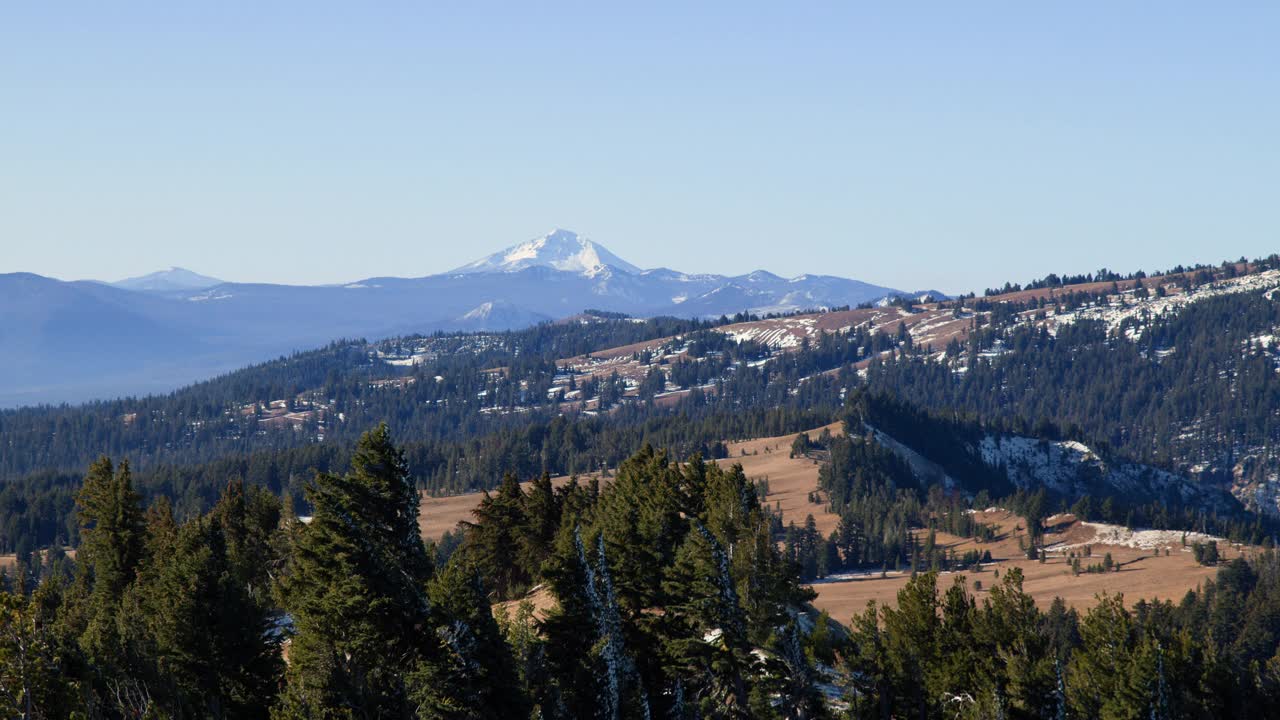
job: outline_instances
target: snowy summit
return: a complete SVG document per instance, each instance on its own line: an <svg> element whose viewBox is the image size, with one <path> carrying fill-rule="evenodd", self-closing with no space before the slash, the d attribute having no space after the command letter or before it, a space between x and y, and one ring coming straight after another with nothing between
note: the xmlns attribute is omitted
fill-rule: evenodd
<svg viewBox="0 0 1280 720"><path fill-rule="evenodd" d="M595 275L606 267L634 274L641 272L639 268L623 260L602 246L570 230L556 229L546 235L514 246L454 270L451 274L515 272L532 267L546 267L561 271L590 275Z"/></svg>

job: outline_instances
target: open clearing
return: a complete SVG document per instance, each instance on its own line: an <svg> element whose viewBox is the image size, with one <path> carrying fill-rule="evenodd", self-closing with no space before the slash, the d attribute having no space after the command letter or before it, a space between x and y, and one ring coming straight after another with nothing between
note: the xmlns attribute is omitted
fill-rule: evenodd
<svg viewBox="0 0 1280 720"><path fill-rule="evenodd" d="M983 566L982 572L945 573L939 576L939 592L947 589L958 575L965 576L971 588L976 580L984 587L975 593L980 600L1008 568L1019 567L1024 575L1024 588L1043 609L1059 596L1071 606L1083 610L1095 605L1098 593L1123 593L1128 605L1140 599L1180 600L1182 596L1216 574L1216 569L1196 564L1190 547L1182 547L1180 533L1168 533L1167 542L1161 543L1159 557L1153 549L1093 543L1090 557L1080 559L1082 567L1102 562L1108 552L1120 569L1107 573L1084 573L1073 577L1064 549L1055 551L1054 544L1070 546L1087 544L1097 538L1117 540L1110 526L1097 527L1076 521L1070 516L1059 516L1044 538L1051 554L1045 563L1027 559L1019 544L1023 519L1002 510L978 513L978 520L999 526L1001 532L994 542L983 543L938 532L936 542L961 554L968 549L990 550L995 562ZM842 623L864 610L868 602L895 603L897 593L908 581L910 572L896 573L891 570L885 578L878 572L829 578L813 585L819 596L814 604ZM1250 550L1219 544L1224 560L1233 559Z"/></svg>
<svg viewBox="0 0 1280 720"><path fill-rule="evenodd" d="M977 520L999 527L997 539L985 544L939 532L935 541L961 555L968 549L989 550L995 562L985 565L982 572L946 573L939 577L940 592L950 586L957 575L965 575L970 585L979 580L984 589L976 592L980 599L1008 568L1020 567L1024 575L1024 588L1045 608L1057 597L1082 610L1095 605L1099 592L1123 593L1130 604L1140 599L1180 600L1182 596L1216 574L1216 569L1196 564L1190 547L1183 547L1180 532L1160 534L1151 531L1133 534L1113 526L1080 523L1070 516L1051 517L1045 540L1051 552L1045 563L1026 559L1018 538L1025 535L1022 519L1002 510L978 513ZM809 513L824 536L836 529L839 517L826 511L825 504L810 503L807 496L818 489L818 465L808 458L788 458L794 435L729 443L731 457L718 462L741 463L749 479L768 478L770 490L768 504L782 510L784 522L801 524ZM868 601L895 603L897 593L909 580L910 572L896 573L891 570L883 578L879 571L846 574L815 583L817 608L827 610L837 621L844 622L864 610ZM1119 568L1118 572L1072 575L1066 553L1069 546L1091 545L1091 557L1081 559L1082 567L1101 562L1108 551ZM1244 550L1218 543L1224 560L1239 557ZM821 433L821 428L809 432L812 438ZM832 432L839 432L839 424L831 424ZM1161 549L1156 557L1152 544Z"/></svg>
<svg viewBox="0 0 1280 720"><path fill-rule="evenodd" d="M1045 540L1050 552L1047 562L1028 560L1019 543L1023 519L1000 509L977 513L977 520L999 527L997 538L987 544L938 532L937 543L960 554L970 549L990 551L994 561L978 572L947 573L940 576L939 587L942 592L961 574L972 584L979 580L984 588L975 592L980 599L1010 567L1022 568L1025 588L1041 607L1047 607L1055 597L1061 597L1071 606L1082 610L1095 605L1098 593L1123 593L1129 605L1140 599L1177 600L1216 574L1216 569L1196 564L1189 546L1183 547L1180 533L1132 533L1110 526L1082 523L1069 516L1051 517ZM819 464L809 457L790 458L793 435L728 442L730 457L716 461L722 465L741 464L748 479L767 479L770 491L765 502L783 513L784 522L800 524L812 513L817 527L825 536L835 530L839 517L826 511L825 504L809 502L809 495L817 490ZM843 623L864 610L869 600L890 604L909 579L909 572L889 571L883 578L878 570L833 576L812 585L818 594L814 606L828 611L834 619ZM482 497L481 492L449 497L422 497L420 523L425 540L437 540L460 522L473 519L471 513ZM1119 568L1115 572L1072 575L1066 553L1073 546L1079 554L1085 544L1091 544L1091 557L1081 559L1082 567L1101 562L1108 551ZM1224 561L1253 551L1219 544ZM569 481L566 476L554 479L557 486ZM810 437L818 437L823 428L809 431ZM839 432L838 422L825 427ZM1157 557L1153 544L1161 550Z"/></svg>
<svg viewBox="0 0 1280 720"><path fill-rule="evenodd" d="M453 496L435 497L424 493L420 494L419 513L419 525L422 536L428 542L438 541L446 532L452 532L460 523L474 520L473 511L479 504L484 496L484 492L473 492ZM552 479L553 485L558 488L568 483L572 479L568 476L557 476ZM579 481L585 484L596 474L579 476ZM523 491L528 491L532 483L528 481L520 483Z"/></svg>
<svg viewBox="0 0 1280 720"><path fill-rule="evenodd" d="M771 507L781 510L784 523L804 524L807 515L814 515L816 528L825 536L836 530L839 517L827 511L825 503L811 503L808 496L817 490L819 465L814 459L804 457L790 458L790 450L796 434L782 436L728 443L729 457L716 461L723 466L741 465L749 480L768 480L769 492L764 501ZM816 438L827 428L834 434L841 432L841 423L834 423L808 432L810 438Z"/></svg>
<svg viewBox="0 0 1280 720"><path fill-rule="evenodd" d="M835 529L838 518L825 510L825 506L808 502L807 495L817 487L818 466L812 459L787 457L796 434L777 437L747 440L728 444L730 457L717 461L722 465L741 464L749 479L769 479L770 493L766 500L772 506L781 508L786 520L802 524L807 514L813 513L818 527L825 535ZM426 541L438 541L446 532L453 531L460 522L473 520L472 512L483 498L482 491L452 496L438 497L421 495L419 526ZM569 476L552 478L556 488L570 481ZM810 437L817 437L823 428L809 431ZM839 432L839 423L826 426L834 432ZM579 477L580 482L588 482L592 475ZM524 482L521 487L527 490L530 483Z"/></svg>

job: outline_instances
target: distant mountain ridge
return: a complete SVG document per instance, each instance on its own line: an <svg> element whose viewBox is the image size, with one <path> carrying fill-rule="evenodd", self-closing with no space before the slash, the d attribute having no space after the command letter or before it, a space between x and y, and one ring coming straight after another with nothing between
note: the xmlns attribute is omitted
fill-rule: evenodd
<svg viewBox="0 0 1280 720"><path fill-rule="evenodd" d="M119 288L142 291L164 291L204 289L223 284L222 280L193 272L184 268L174 266L166 270L155 272L142 276L124 279L110 284Z"/></svg>
<svg viewBox="0 0 1280 720"><path fill-rule="evenodd" d="M788 279L761 270L741 276L690 274L664 268L642 270L593 241L568 230L558 229L450 271L418 278L374 277L328 287L225 282L178 267L115 283L65 282L33 275L0 275L0 338L7 340L0 354L0 406L69 401L166 391L193 381L290 352L315 348L340 338L378 338L418 333L515 329L579 313L588 308L637 316L717 317L746 311L761 314L856 305L909 294L891 288L834 276L804 275Z"/></svg>

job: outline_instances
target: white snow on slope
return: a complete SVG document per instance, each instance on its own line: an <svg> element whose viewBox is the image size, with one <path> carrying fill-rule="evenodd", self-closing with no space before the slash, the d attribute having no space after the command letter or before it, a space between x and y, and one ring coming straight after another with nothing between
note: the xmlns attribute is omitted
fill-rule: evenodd
<svg viewBox="0 0 1280 720"><path fill-rule="evenodd" d="M602 246L589 239L569 230L556 229L548 234L511 247L482 259L455 269L452 274L516 272L532 267L547 267L557 270L595 276L608 266L628 273L637 274L641 272L639 268L623 260Z"/></svg>
<svg viewBox="0 0 1280 720"><path fill-rule="evenodd" d="M775 349L799 347L805 337L816 337L819 333L816 325L817 319L810 317L798 317L764 321L726 333L730 339L739 344L745 341L755 341Z"/></svg>
<svg viewBox="0 0 1280 720"><path fill-rule="evenodd" d="M992 467L1004 465L1012 482L1021 487L1033 487L1042 483L1057 492L1071 492L1079 474L1081 464L1097 460L1088 446L1075 442L1049 442L1027 437L986 435L978 447L984 463Z"/></svg>
<svg viewBox="0 0 1280 720"><path fill-rule="evenodd" d="M1131 291L1124 294L1126 304L1115 302L1099 307L1086 307L1052 316L1049 320L1048 326L1051 332L1056 332L1057 328L1084 319L1100 320L1105 323L1109 332L1117 329L1127 319L1157 318L1180 310L1193 302L1216 296L1261 291L1272 293L1280 287L1280 270L1269 270L1264 272L1223 280L1199 287L1190 293L1182 292L1161 297L1151 297L1140 301L1133 298ZM1132 333L1129 339L1137 339Z"/></svg>
<svg viewBox="0 0 1280 720"><path fill-rule="evenodd" d="M1230 544L1225 539L1201 533L1177 530L1130 529L1121 526L1102 523L1082 522L1080 526L1094 530L1094 536L1090 541L1072 544L1054 544L1045 549L1052 551L1063 551L1089 545L1106 545L1148 550L1170 547L1181 547L1185 535L1186 546L1185 550L1190 552L1194 544L1203 544L1212 541L1224 546Z"/></svg>
<svg viewBox="0 0 1280 720"><path fill-rule="evenodd" d="M1095 492L1094 483L1102 483L1107 487L1127 494L1163 496L1172 490L1185 503L1220 503L1226 500L1225 496L1219 497L1181 476L1161 469L1130 462L1107 463L1088 446L1074 441L1050 441L1018 436L1002 436L986 435L978 446L983 462L992 467L1004 466L1011 482L1022 488L1035 488L1042 484L1062 494L1075 495Z"/></svg>

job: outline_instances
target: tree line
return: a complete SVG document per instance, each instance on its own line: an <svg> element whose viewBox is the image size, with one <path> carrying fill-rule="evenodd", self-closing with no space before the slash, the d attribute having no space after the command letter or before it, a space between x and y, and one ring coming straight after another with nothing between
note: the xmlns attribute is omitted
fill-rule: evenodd
<svg viewBox="0 0 1280 720"><path fill-rule="evenodd" d="M681 465L648 447L626 461L608 485L552 487L545 477L526 493L511 477L480 507L460 546L440 565L419 533L417 491L405 457L384 425L362 436L344 474L317 473L305 490L312 515L300 518L263 490L232 481L209 513L179 523L162 497L145 509L128 464L102 459L91 465L76 499L82 541L74 558L51 558L47 567L18 573L0 599L0 700L7 714L31 718L458 718L825 717L801 616L811 595L773 542L766 511L743 472L694 459ZM536 614L528 602L495 612L494 602L520 598L536 583L554 598L553 608Z"/></svg>

